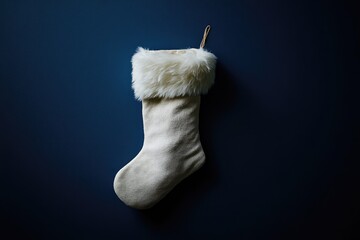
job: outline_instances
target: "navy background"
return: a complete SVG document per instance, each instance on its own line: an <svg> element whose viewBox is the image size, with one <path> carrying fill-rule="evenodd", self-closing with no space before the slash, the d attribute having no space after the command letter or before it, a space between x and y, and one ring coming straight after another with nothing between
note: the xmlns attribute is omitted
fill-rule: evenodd
<svg viewBox="0 0 360 240"><path fill-rule="evenodd" d="M1 175L1 239L193 239L344 239L359 238L359 134L359 53L359 27L356 17L359 8L349 2L308 0L178 1L155 0L121 1L80 0L56 1L2 1L0 5L0 38ZM200 126L201 139L207 156L207 163L202 169L182 183L157 206L149 211L139 211L128 208L117 198L112 188L113 178L117 171L138 153L143 141L141 103L134 100L131 84L131 57L138 46L153 49L172 49L198 47L206 24L211 24L212 28L206 47L218 57L216 85L202 100Z"/></svg>

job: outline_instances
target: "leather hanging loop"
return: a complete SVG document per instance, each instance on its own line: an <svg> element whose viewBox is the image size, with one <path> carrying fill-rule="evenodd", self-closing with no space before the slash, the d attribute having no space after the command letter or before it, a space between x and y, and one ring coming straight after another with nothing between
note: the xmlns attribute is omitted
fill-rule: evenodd
<svg viewBox="0 0 360 240"><path fill-rule="evenodd" d="M211 27L210 25L207 25L204 31L203 38L200 44L200 48L204 48L208 34L209 34Z"/></svg>

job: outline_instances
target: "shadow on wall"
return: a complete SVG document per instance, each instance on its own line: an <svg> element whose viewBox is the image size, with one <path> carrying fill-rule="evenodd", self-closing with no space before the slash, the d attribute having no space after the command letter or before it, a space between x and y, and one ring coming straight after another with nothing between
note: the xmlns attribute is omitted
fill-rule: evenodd
<svg viewBox="0 0 360 240"><path fill-rule="evenodd" d="M214 143L214 129L217 124L217 118L229 110L232 104L235 104L235 99L238 94L234 83L235 79L232 78L219 61L217 64L215 84L208 94L203 96L200 109L200 121L199 125L202 146L206 155L206 162L202 168L197 172L190 176L173 189L170 193L155 206L150 209L140 211L136 210L142 219L146 222L155 227L166 227L173 226L186 216L188 210L196 207L196 201L198 203L204 199L204 195L208 192L217 181L220 175L217 171L216 165L216 161L221 161L221 159L216 159L213 149L216 147Z"/></svg>

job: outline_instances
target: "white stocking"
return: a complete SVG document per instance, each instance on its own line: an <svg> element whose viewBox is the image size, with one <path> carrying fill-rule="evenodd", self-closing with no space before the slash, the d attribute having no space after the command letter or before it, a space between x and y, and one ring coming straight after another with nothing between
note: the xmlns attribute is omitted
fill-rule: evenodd
<svg viewBox="0 0 360 240"><path fill-rule="evenodd" d="M206 93L214 81L216 58L213 54L203 49L165 50L151 51L140 48L132 58L133 70L133 87L136 98L142 101L142 107L144 134L144 142L141 150L136 157L132 160L117 173L114 180L114 188L117 195L126 205L140 209L150 208L160 200L181 181L201 167L206 159L200 141L198 128L199 118L200 94Z"/></svg>

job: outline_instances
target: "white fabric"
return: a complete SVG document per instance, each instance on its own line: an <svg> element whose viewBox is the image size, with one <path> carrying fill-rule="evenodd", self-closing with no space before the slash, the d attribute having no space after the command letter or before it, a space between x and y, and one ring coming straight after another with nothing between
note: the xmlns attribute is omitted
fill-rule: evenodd
<svg viewBox="0 0 360 240"><path fill-rule="evenodd" d="M119 198L127 205L135 208L142 209L151 207L164 197L172 188L182 180L201 167L206 159L200 142L198 130L198 118L199 112L200 96L192 97L180 97L171 99L159 98L143 100L144 139L144 143L142 148L138 155L117 173L114 182L114 189Z"/></svg>
<svg viewBox="0 0 360 240"><path fill-rule="evenodd" d="M159 201L182 180L201 167L205 161L205 156L199 138L198 123L200 99L200 93L206 93L214 82L216 58L213 54L203 49L165 50L152 51L139 48L132 58L133 70L133 77L132 84L136 98L142 100L143 111L144 144L138 155L117 173L114 180L114 189L117 195L126 205L140 209L150 208Z"/></svg>

